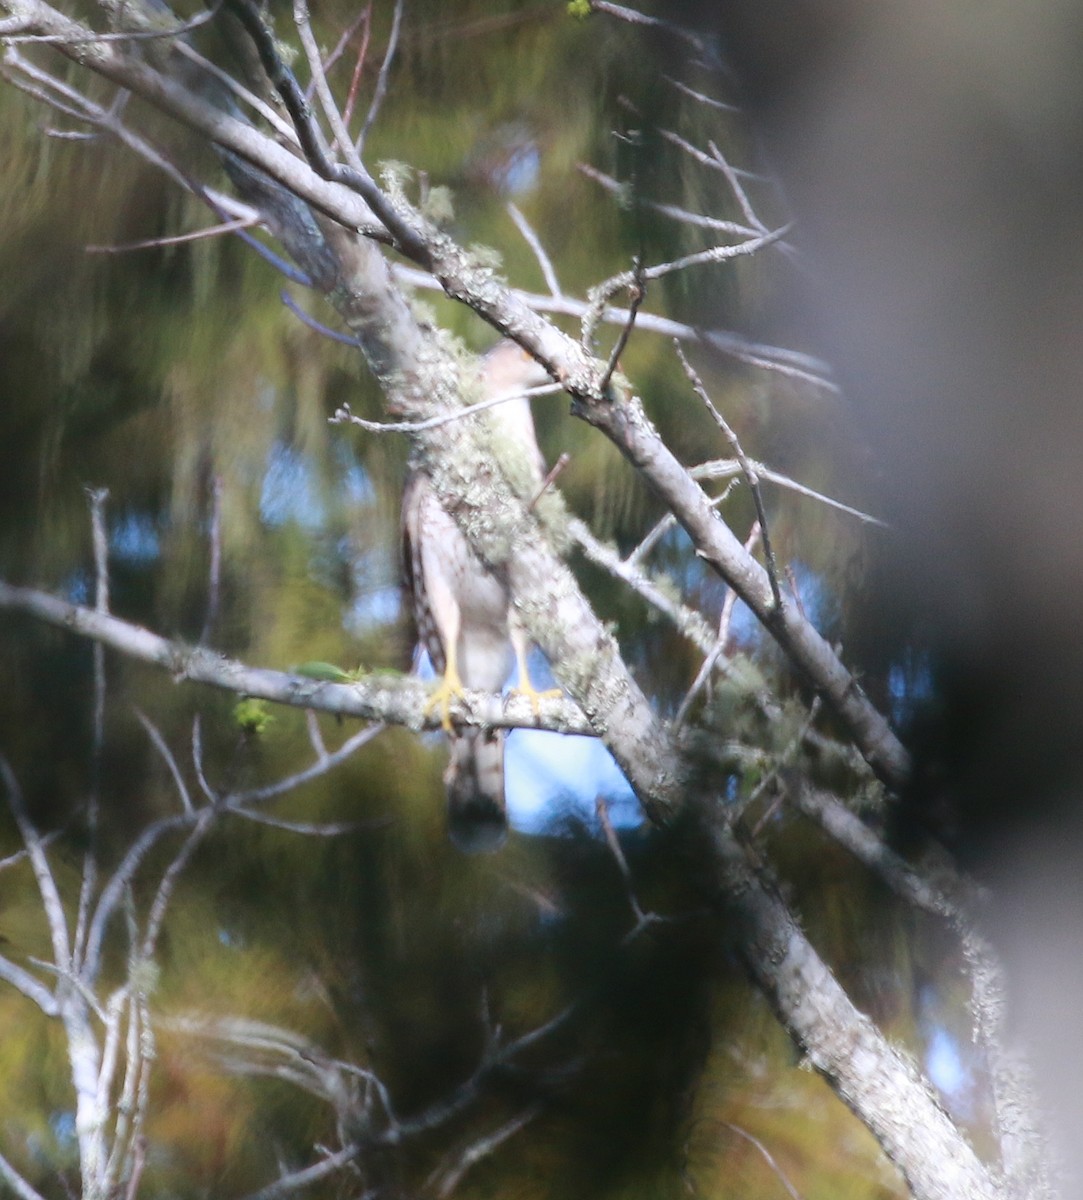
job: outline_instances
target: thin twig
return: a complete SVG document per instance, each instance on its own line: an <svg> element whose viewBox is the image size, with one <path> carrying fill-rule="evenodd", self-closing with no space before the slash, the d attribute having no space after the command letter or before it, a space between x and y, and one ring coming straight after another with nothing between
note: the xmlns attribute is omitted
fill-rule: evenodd
<svg viewBox="0 0 1083 1200"><path fill-rule="evenodd" d="M562 452L552 467L547 473L527 506L528 511L533 511L540 499L567 467L571 460L571 455L567 452Z"/></svg>
<svg viewBox="0 0 1083 1200"><path fill-rule="evenodd" d="M681 604L636 565L628 560L622 560L616 550L597 539L587 525L579 519L573 519L569 524L569 532L590 560L629 586L648 603L671 620L680 633L691 640L704 653L708 652L714 641L714 635L706 619L697 611Z"/></svg>
<svg viewBox="0 0 1083 1200"><path fill-rule="evenodd" d="M253 822L300 835L331 838L357 832L363 829L381 828L389 825L393 819L388 817L365 821L353 821L321 824L292 821L256 811L237 807L228 809L232 814L244 818Z"/></svg>
<svg viewBox="0 0 1083 1200"><path fill-rule="evenodd" d="M643 207L685 225L709 229L716 232L749 239L755 239L760 233L757 229L736 222L692 212L677 206L657 201L643 200ZM625 185L615 178L586 163L577 163L579 171L611 193L621 197L625 191Z"/></svg>
<svg viewBox="0 0 1083 1200"><path fill-rule="evenodd" d="M334 143L345 157L347 162L356 169L363 169L358 153L349 135L328 83L322 58L312 30L307 0L293 0L293 18L309 67L312 83L331 132Z"/></svg>
<svg viewBox="0 0 1083 1200"><path fill-rule="evenodd" d="M703 660L694 680L681 702L673 721L674 730L682 728L697 697L718 668L729 642L731 621L737 597L733 589L728 587L720 615L718 632L713 645ZM758 520L753 525L744 547L748 553L752 553L760 537L760 526Z"/></svg>
<svg viewBox="0 0 1083 1200"><path fill-rule="evenodd" d="M756 228L766 233L766 226L756 213L735 169L731 166L714 141L710 140L708 144L712 157L724 175L745 218Z"/></svg>
<svg viewBox="0 0 1083 1200"><path fill-rule="evenodd" d="M61 81L40 70L24 58L12 47L6 53L6 61L41 86L36 87L6 71L5 75L15 86L54 108L71 114L113 135L137 155L164 172L182 189L198 197L222 219L233 212L240 218L261 217L258 212L230 197L203 186L191 178L166 156L163 151L129 129L110 111L105 110ZM241 227L234 233L281 274L293 282L311 287L311 279ZM289 126L283 126L289 130L295 145L297 136ZM60 100L58 96L66 97L76 108Z"/></svg>
<svg viewBox="0 0 1083 1200"><path fill-rule="evenodd" d="M306 312L300 306L286 290L280 291L280 297L285 306L308 327L329 340L357 349L358 342L356 337L332 329Z"/></svg>
<svg viewBox="0 0 1083 1200"><path fill-rule="evenodd" d="M219 801L217 794L211 788L206 778L203 765L202 742L202 726L201 715L197 712L193 718L192 736L191 741L193 766L199 786L205 797L212 805L217 805Z"/></svg>
<svg viewBox="0 0 1083 1200"><path fill-rule="evenodd" d="M563 294L552 263L539 238L515 203L509 201L505 207L520 233L534 254L546 284L549 288L552 297L559 299Z"/></svg>
<svg viewBox="0 0 1083 1200"><path fill-rule="evenodd" d="M91 782L86 805L86 828L87 846L84 854L72 952L77 962L81 958L90 906L97 883L97 841L104 734L106 686L104 646L95 643L93 655L94 706L91 775ZM108 538L105 523L105 506L109 493L107 488L86 488L90 506L91 531L95 574L95 611L100 614L109 613Z"/></svg>
<svg viewBox="0 0 1083 1200"><path fill-rule="evenodd" d="M361 153L368 135L380 111L388 89L391 65L397 48L403 12L403 0L396 0L388 42L378 75L372 99L364 122L355 144L357 154Z"/></svg>
<svg viewBox="0 0 1083 1200"><path fill-rule="evenodd" d="M641 302L644 283L694 266L721 262L738 257L749 256L768 246L776 243L785 235L789 227L754 236L742 243L713 247L684 256L679 259L647 267L638 266L631 271L622 272L593 287L589 294L589 301L582 314L580 343L589 352L594 343L595 331L610 305L611 298L622 289L628 288L633 298L633 303L624 313L623 328L628 330L637 313Z"/></svg>
<svg viewBox="0 0 1083 1200"><path fill-rule="evenodd" d="M46 1200L43 1196L31 1186L4 1156L0 1153L0 1177L12 1190L14 1196L19 1200Z"/></svg>
<svg viewBox="0 0 1083 1200"><path fill-rule="evenodd" d="M7 790L9 803L29 858L41 898L53 948L55 969L63 973L71 972L72 958L65 913L56 882L44 851L42 839L26 812L22 790L6 758L0 753L0 775Z"/></svg>
<svg viewBox="0 0 1083 1200"><path fill-rule="evenodd" d="M723 1125L734 1133L745 1139L753 1145L761 1155L778 1178L791 1198L791 1200L802 1200L801 1195L795 1188L774 1158L760 1140L742 1128L727 1121L721 1121Z"/></svg>
<svg viewBox="0 0 1083 1200"><path fill-rule="evenodd" d="M752 791L742 807L746 809L760 799L780 778L782 770L791 764L797 756L818 716L822 705L822 698L816 695L809 707L808 713L801 727L777 757L770 770L763 775ZM757 821L750 832L753 840L757 839L777 811L781 801L781 795L776 795L775 799Z"/></svg>
<svg viewBox="0 0 1083 1200"><path fill-rule="evenodd" d="M674 340L674 347L683 368L693 388L725 435L739 461L753 497L761 530L765 561L772 593L774 614L782 614L783 600L780 588L777 565L770 539L768 524L757 472L752 462L746 455L735 432L715 406L698 375L688 360L679 342Z"/></svg>
<svg viewBox="0 0 1083 1200"><path fill-rule="evenodd" d="M322 762L329 756L326 748L315 712L310 709L305 711L306 727L310 742L318 761Z"/></svg>
<svg viewBox="0 0 1083 1200"><path fill-rule="evenodd" d="M364 28L362 38L355 60L345 103L343 107L343 119L348 128L351 123L363 73L372 31L372 0L368 0L367 4L358 18L339 41L344 50L349 38L362 24ZM329 71L335 56L333 51L324 67Z"/></svg>
<svg viewBox="0 0 1083 1200"><path fill-rule="evenodd" d="M0 871L16 865L24 860L28 857L28 852L25 847L16 851L0 860ZM41 843L44 848L61 835L58 830L54 830L49 833L41 836Z"/></svg>
<svg viewBox="0 0 1083 1200"><path fill-rule="evenodd" d="M732 588L728 588L720 613L718 634L719 642L723 648L729 643L733 616L738 598L736 591ZM753 554L760 536L760 526L757 520L750 529L749 534L744 544L745 548L749 554Z"/></svg>
<svg viewBox="0 0 1083 1200"><path fill-rule="evenodd" d="M183 35L211 21L217 13L219 5L215 5L212 9L206 10L185 21L168 28L157 30L134 30L106 33L93 32L84 35L74 34L22 34L13 32L2 34L6 43L28 43L74 45L85 43L104 43L175 39L179 42Z"/></svg>
<svg viewBox="0 0 1083 1200"><path fill-rule="evenodd" d="M288 143L295 146L299 144L296 130L270 105L259 96L241 84L232 74L223 70L192 47L189 43L182 41L177 43L176 49L182 54L221 83L237 98L246 104L266 121L279 136L285 138Z"/></svg>
<svg viewBox="0 0 1083 1200"><path fill-rule="evenodd" d="M313 1165L285 1176L256 1192L250 1193L242 1200L275 1200L290 1195L324 1179L340 1170L354 1160L360 1152L360 1146L350 1144Z"/></svg>
<svg viewBox="0 0 1083 1200"><path fill-rule="evenodd" d="M656 523L626 557L624 561L629 568L637 568L643 559L647 557L662 538L678 525L672 513L666 512Z"/></svg>
<svg viewBox="0 0 1083 1200"><path fill-rule="evenodd" d="M548 384L525 389L518 389L445 413L419 421L385 422L368 421L353 414L347 405L341 406L329 420L332 424L347 423L356 425L370 432L385 433L414 433L439 427L522 397L532 397L555 394L562 391L560 384Z"/></svg>
<svg viewBox="0 0 1083 1200"><path fill-rule="evenodd" d="M102 890L89 925L83 962L83 973L88 980L94 979L100 969L103 944L107 927L124 895L147 855L164 835L176 829L183 829L193 821L192 813L183 813L158 820L145 828L132 844Z"/></svg>
<svg viewBox="0 0 1083 1200"><path fill-rule="evenodd" d="M839 388L828 376L830 372L827 364L813 356L784 348L755 343L731 331L701 329L657 314L640 311L636 321L637 329L696 344L702 344L725 356L758 369L773 372L831 394L839 394ZM558 297L515 289L512 295L535 312L572 317L583 321L593 309L593 303L564 295ZM403 284L432 291L443 291L443 286L428 272L399 263L392 266L393 273ZM600 320L609 325L623 325L628 319L628 309L605 305Z"/></svg>
<svg viewBox="0 0 1083 1200"><path fill-rule="evenodd" d="M0 979L10 984L35 1004L46 1017L54 1017L59 1016L59 1005L53 993L34 976L23 968L0 955Z"/></svg>
<svg viewBox="0 0 1083 1200"><path fill-rule="evenodd" d="M694 89L682 82L672 77L663 75L663 79L680 92L699 103L718 110L737 113L741 111L739 106L719 100Z"/></svg>
<svg viewBox="0 0 1083 1200"><path fill-rule="evenodd" d="M759 478L830 507L855 518L864 523L887 529L892 527L881 519L800 483L790 477L773 470L757 460L749 458ZM691 468L688 473L696 480L730 478L744 474L740 460L714 460Z"/></svg>
<svg viewBox="0 0 1083 1200"><path fill-rule="evenodd" d="M674 36L699 52L714 57L705 43L696 33L673 22L657 17L645 14L626 6L613 3L608 0L590 0L590 6L593 11L605 14L631 24L645 26L663 31Z"/></svg>
<svg viewBox="0 0 1083 1200"><path fill-rule="evenodd" d="M233 811L240 811L252 804L258 804L293 790L323 775L346 760L362 747L366 745L385 730L386 726L378 722L351 735L336 751L317 753L317 760L310 766L273 784L226 796L220 801L221 805Z"/></svg>
<svg viewBox="0 0 1083 1200"><path fill-rule="evenodd" d="M205 808L200 813L195 823L163 875L158 887L147 918L146 929L140 952L143 963L152 961L162 923L178 879L200 843L209 831L217 814L213 808Z"/></svg>
<svg viewBox="0 0 1083 1200"><path fill-rule="evenodd" d="M490 1134L475 1141L459 1155L459 1161L445 1171L438 1170L428 1179L431 1185L442 1172L444 1177L437 1191L437 1195L443 1200L453 1192L469 1169L478 1162L492 1153L502 1144L526 1126L543 1110L541 1102L536 1102Z"/></svg>
<svg viewBox="0 0 1083 1200"><path fill-rule="evenodd" d="M167 766L178 792L185 813L190 816L194 815L194 809L188 789L175 758L157 726L139 709L134 708L135 715L147 733L152 743Z"/></svg>
<svg viewBox="0 0 1083 1200"><path fill-rule="evenodd" d="M621 329L617 340L611 352L605 369L598 385L599 391L604 393L607 389L632 332L639 309L646 295L645 274L641 258L636 255L632 272L633 282L629 285L630 301L628 319Z"/></svg>
<svg viewBox="0 0 1083 1200"><path fill-rule="evenodd" d="M161 237L120 244L103 245L89 244L84 247L84 252L91 254L116 254L145 249L157 249L167 246L183 244L215 237L260 225L260 217L253 216L233 220L210 227L182 234Z"/></svg>

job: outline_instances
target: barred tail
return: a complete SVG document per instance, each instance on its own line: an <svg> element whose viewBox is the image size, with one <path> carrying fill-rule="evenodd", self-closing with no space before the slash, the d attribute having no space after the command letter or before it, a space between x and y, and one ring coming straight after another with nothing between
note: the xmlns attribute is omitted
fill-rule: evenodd
<svg viewBox="0 0 1083 1200"><path fill-rule="evenodd" d="M502 730L469 729L457 732L450 740L450 759L444 778L447 789L449 837L459 849L469 854L497 850L505 841L507 830L503 766L504 734Z"/></svg>

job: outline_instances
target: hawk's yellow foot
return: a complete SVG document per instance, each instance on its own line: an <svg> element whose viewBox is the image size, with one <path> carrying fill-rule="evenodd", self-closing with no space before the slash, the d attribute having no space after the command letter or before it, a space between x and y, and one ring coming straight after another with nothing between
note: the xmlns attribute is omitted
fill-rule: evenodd
<svg viewBox="0 0 1083 1200"><path fill-rule="evenodd" d="M441 725L448 734L452 733L452 724L450 718L450 709L452 702L463 697L465 690L455 665L449 663L441 680L426 701L423 710L423 717L428 717L434 710L439 709L441 713Z"/></svg>
<svg viewBox="0 0 1083 1200"><path fill-rule="evenodd" d="M529 646L525 634L516 622L512 622L511 637L518 669L519 681L518 685L510 690L512 695L521 695L528 698L536 718L540 718L540 703L542 699L562 697L563 693L561 689L555 688L542 691L536 689L530 679L527 661Z"/></svg>
<svg viewBox="0 0 1083 1200"><path fill-rule="evenodd" d="M559 687L540 691L535 688L527 677L519 685L509 690L512 695L521 695L527 697L531 704L535 717L540 718L541 712L541 701L545 699L563 697L563 691Z"/></svg>

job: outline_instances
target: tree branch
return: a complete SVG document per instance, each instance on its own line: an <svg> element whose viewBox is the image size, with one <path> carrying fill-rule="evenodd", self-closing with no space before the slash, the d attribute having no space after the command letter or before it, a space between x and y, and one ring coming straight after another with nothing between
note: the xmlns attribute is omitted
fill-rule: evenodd
<svg viewBox="0 0 1083 1200"><path fill-rule="evenodd" d="M50 624L110 646L129 657L168 670L178 682L203 683L244 696L351 717L403 725L416 730L440 728L440 715L424 713L428 690L422 681L380 673L349 684L323 682L299 675L245 665L203 647L194 647L162 638L144 628L32 589L16 588L0 580L0 608L23 612ZM459 723L494 728L543 728L557 732L588 734L596 732L575 705L564 699L545 699L539 719L529 698L511 695L504 697L468 691L450 708L453 719Z"/></svg>

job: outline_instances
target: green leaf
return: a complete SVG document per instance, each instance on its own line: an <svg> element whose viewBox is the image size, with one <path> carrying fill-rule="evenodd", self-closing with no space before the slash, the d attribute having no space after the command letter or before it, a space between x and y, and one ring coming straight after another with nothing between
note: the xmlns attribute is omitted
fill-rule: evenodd
<svg viewBox="0 0 1083 1200"><path fill-rule="evenodd" d="M327 682L342 683L354 682L354 676L333 664L320 661L309 661L293 667L292 673L313 679Z"/></svg>
<svg viewBox="0 0 1083 1200"><path fill-rule="evenodd" d="M275 719L266 701L249 697L239 701L233 710L234 719L246 735L259 737L266 733L268 729Z"/></svg>

